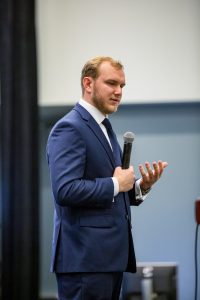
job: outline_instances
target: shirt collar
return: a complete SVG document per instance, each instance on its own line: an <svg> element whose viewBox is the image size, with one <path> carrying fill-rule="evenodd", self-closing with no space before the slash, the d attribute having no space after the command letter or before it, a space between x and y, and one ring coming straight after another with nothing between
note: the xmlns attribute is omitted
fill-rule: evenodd
<svg viewBox="0 0 200 300"><path fill-rule="evenodd" d="M79 100L79 104L87 110L95 120L98 124L101 124L104 119L105 119L105 115L100 112L97 108L89 103L83 99L82 98Z"/></svg>

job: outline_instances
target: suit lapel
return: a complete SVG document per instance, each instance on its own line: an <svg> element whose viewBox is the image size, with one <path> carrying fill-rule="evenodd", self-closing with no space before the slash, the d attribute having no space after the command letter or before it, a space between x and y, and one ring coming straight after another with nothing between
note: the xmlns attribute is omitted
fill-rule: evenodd
<svg viewBox="0 0 200 300"><path fill-rule="evenodd" d="M78 112L80 112L79 113L86 123L87 125L96 137L100 142L105 150L111 161L113 165L113 167L115 167L115 163L113 153L108 141L107 140L102 130L98 124L85 108L84 108L79 104L75 104L77 105L73 108Z"/></svg>

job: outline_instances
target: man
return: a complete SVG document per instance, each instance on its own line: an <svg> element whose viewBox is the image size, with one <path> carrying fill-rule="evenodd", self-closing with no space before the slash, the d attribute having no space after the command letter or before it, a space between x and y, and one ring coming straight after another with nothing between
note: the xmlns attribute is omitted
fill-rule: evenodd
<svg viewBox="0 0 200 300"><path fill-rule="evenodd" d="M139 169L142 177L135 182L135 176L133 166L122 170L121 163L121 150L111 129L107 127L108 115L117 111L122 95L122 90L125 85L125 77L122 64L109 57L97 57L87 62L83 68L81 77L82 93L82 98L76 106L54 126L49 137L47 147L47 154L55 206L53 248L51 268L56 274L59 300L113 300L119 299L123 271L136 272L136 265L131 230L131 222L130 205L139 205L153 185L160 177L167 163L161 161L153 162L153 169L148 162L145 163L146 169L140 164Z"/></svg>

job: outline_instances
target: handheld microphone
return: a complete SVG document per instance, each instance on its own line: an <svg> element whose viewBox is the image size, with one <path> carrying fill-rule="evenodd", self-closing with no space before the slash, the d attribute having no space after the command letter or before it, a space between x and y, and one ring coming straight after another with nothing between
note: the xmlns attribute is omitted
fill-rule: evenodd
<svg viewBox="0 0 200 300"><path fill-rule="evenodd" d="M132 144L135 138L135 137L134 133L130 132L126 132L123 137L124 139L123 158L122 156L122 169L128 169L130 164L130 160L132 147Z"/></svg>

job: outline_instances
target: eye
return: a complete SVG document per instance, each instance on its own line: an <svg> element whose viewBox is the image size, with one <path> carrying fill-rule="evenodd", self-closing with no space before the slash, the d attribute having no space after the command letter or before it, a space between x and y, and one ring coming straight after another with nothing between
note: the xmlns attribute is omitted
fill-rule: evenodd
<svg viewBox="0 0 200 300"><path fill-rule="evenodd" d="M112 80L108 80L106 81L105 82L105 83L111 86L115 87L120 86L121 90L125 85L125 83L121 83L121 85L118 81Z"/></svg>
<svg viewBox="0 0 200 300"><path fill-rule="evenodd" d="M108 83L106 84L113 86L115 86L117 84L116 81L110 80L105 82Z"/></svg>

